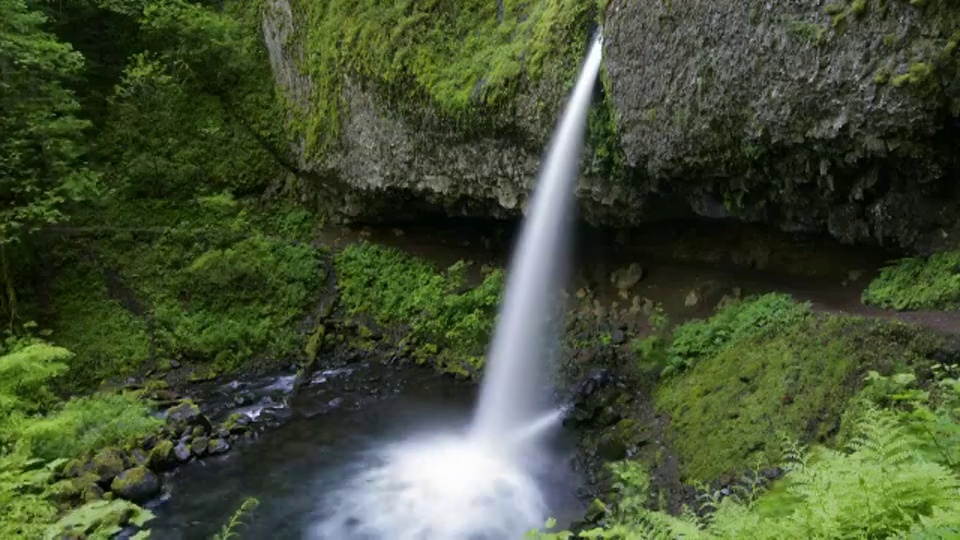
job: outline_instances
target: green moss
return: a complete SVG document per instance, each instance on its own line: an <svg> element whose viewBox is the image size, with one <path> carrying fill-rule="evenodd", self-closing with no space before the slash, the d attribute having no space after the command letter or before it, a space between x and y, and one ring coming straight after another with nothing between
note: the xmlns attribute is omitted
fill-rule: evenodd
<svg viewBox="0 0 960 540"><path fill-rule="evenodd" d="M929 64L924 62L915 62L910 65L907 72L892 78L891 83L894 87L899 88L909 85L912 86L921 87L933 81L934 68Z"/></svg>
<svg viewBox="0 0 960 540"><path fill-rule="evenodd" d="M160 470L169 463L170 463L174 446L173 441L166 439L162 439L151 449L147 463L153 469Z"/></svg>
<svg viewBox="0 0 960 540"><path fill-rule="evenodd" d="M71 383L76 387L87 387L96 385L105 378L129 375L139 369L150 356L149 336L146 322L126 309L117 298L111 296L107 288L104 270L91 261L70 257L64 261L65 268L56 278L53 297L53 305L57 321L52 339L75 353L73 360L68 364Z"/></svg>
<svg viewBox="0 0 960 540"><path fill-rule="evenodd" d="M342 303L349 314L369 316L383 325L404 325L410 329L405 343L414 346L414 357L421 362L429 362L444 371L466 376L474 374L482 367L482 357L492 329L497 306L503 284L501 271L488 271L479 286L467 287L465 273L468 265L461 262L442 272L422 261L395 250L367 243L348 246L336 258L338 285Z"/></svg>
<svg viewBox="0 0 960 540"><path fill-rule="evenodd" d="M810 314L809 305L796 303L787 295L771 293L758 297L730 303L709 319L692 321L678 327L674 332L672 342L667 350L667 359L670 372L682 371L695 365L703 359L715 356L745 339L778 332L782 329L806 318Z"/></svg>
<svg viewBox="0 0 960 540"><path fill-rule="evenodd" d="M825 35L827 29L823 25L801 21L792 21L788 27L790 34L807 43L820 43Z"/></svg>
<svg viewBox="0 0 960 540"><path fill-rule="evenodd" d="M903 259L883 269L869 285L862 295L863 303L901 310L934 309L960 309L960 252L944 252L934 254L928 257L919 257Z"/></svg>
<svg viewBox="0 0 960 540"><path fill-rule="evenodd" d="M690 371L663 384L655 393L656 407L672 419L668 430L680 458L683 476L688 481L711 481L726 473L736 473L754 466L775 463L779 457L781 434L804 441L825 440L835 432L847 403L868 369L890 372L899 364L922 362L936 340L921 332L899 324L830 316L809 316L775 328L773 332L741 338L714 354L704 358Z"/></svg>
<svg viewBox="0 0 960 540"><path fill-rule="evenodd" d="M339 135L342 86L346 73L376 82L382 94L396 105L409 109L425 106L439 111L443 116L485 121L486 114L510 101L526 78L542 78L548 66L557 66L561 72L572 74L586 44L586 28L598 6L592 0L504 0L500 2L469 0L454 3L432 2L380 2L376 0L338 0L317 2L293 1L294 19L300 21L296 42L303 47L304 71L311 76L317 94L311 98L311 112L295 121L295 129L306 135L308 152L322 151L335 143Z"/></svg>

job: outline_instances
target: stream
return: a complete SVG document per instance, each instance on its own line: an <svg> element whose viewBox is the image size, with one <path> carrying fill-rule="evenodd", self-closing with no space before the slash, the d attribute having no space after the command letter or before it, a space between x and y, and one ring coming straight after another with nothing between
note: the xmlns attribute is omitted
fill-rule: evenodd
<svg viewBox="0 0 960 540"><path fill-rule="evenodd" d="M477 387L415 367L397 368L373 364L356 364L317 372L286 407L269 408L263 413L257 405L240 408L250 414L269 414L285 420L258 439L221 456L182 466L166 479L167 494L151 506L157 517L150 525L153 538L164 540L208 539L222 527L247 497L255 497L261 502L254 512L244 517L239 538L258 539L322 538L315 528L332 515L343 502L339 495L358 474L377 465L383 447L424 435L459 432L469 422ZM561 432L552 438L536 476L551 512L563 525L580 517L584 509L576 494L580 482L567 465L573 453L573 438ZM274 405L284 401L277 395L289 391L288 377L223 384L219 389L223 399L239 391L253 392L259 401ZM237 408L222 410L221 418ZM216 406L215 396L208 401Z"/></svg>

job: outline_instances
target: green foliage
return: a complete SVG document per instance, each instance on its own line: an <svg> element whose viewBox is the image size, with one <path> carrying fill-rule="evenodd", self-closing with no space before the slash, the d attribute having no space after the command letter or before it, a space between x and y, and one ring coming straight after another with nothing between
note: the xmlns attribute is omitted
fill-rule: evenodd
<svg viewBox="0 0 960 540"><path fill-rule="evenodd" d="M116 395L98 394L93 396L71 399L61 409L44 417L27 421L20 430L18 443L33 456L49 460L82 456L104 447L131 443L156 430L163 423L153 416L147 406L133 395L127 394Z"/></svg>
<svg viewBox="0 0 960 540"><path fill-rule="evenodd" d="M340 115L344 75L350 73L375 82L396 106L411 108L411 104L424 103L448 117L487 121L483 114L507 104L527 76L535 80L543 76L545 65L560 65L564 75L572 73L583 52L587 28L596 6L591 0L537 0L533 2L470 0L452 3L434 1L385 3L374 0L333 0L311 2L293 1L295 17L299 21L297 43L303 46L304 71L311 77L317 95L310 97L311 111L298 128L306 137L308 151L323 151L338 140L340 128Z"/></svg>
<svg viewBox="0 0 960 540"><path fill-rule="evenodd" d="M277 208L251 218L248 204L221 195L182 202L138 202L103 208L94 219L108 218L115 226L84 248L84 254L94 250L105 269L113 269L122 283L118 286L141 305L143 319L151 324L156 355L161 358L180 357L214 363L217 369L233 369L250 360L281 358L301 350L303 338L295 324L321 292L324 278L318 251L305 242L312 232L310 216L299 209ZM145 328L145 322L117 304L116 318L105 318L112 313L100 306L90 309L89 319L76 316L86 302L60 310L64 323L81 320L86 324L76 326L76 337L68 343L87 364L97 358L88 347L77 346L102 335L107 343L151 343L146 334L123 330L120 326L103 323L124 318L135 322L134 328ZM102 286L103 276L88 272L82 281L64 283L62 287L88 296ZM126 364L115 369L137 369L137 356L128 353ZM275 237L276 232L287 235L283 238Z"/></svg>
<svg viewBox="0 0 960 540"><path fill-rule="evenodd" d="M883 269L880 273L869 285L863 294L863 303L901 310L932 309L960 309L960 252L941 252L930 256L902 259Z"/></svg>
<svg viewBox="0 0 960 540"><path fill-rule="evenodd" d="M41 538L45 535L48 524L56 520L57 508L50 499L55 491L51 484L54 476L52 467L47 467L22 455L5 455L0 452L0 538Z"/></svg>
<svg viewBox="0 0 960 540"><path fill-rule="evenodd" d="M260 501L252 497L246 499L232 516L229 522L224 525L220 532L213 536L211 540L229 540L233 538L239 537L238 529L242 526L242 519L249 516L253 512L254 512Z"/></svg>
<svg viewBox="0 0 960 540"><path fill-rule="evenodd" d="M73 510L47 529L46 538L61 538L65 535L82 535L82 538L93 540L107 540L113 538L128 524L138 527L142 527L154 517L151 512L132 503L119 499L94 501Z"/></svg>
<svg viewBox="0 0 960 540"><path fill-rule="evenodd" d="M578 533L577 538L621 539L644 538L735 539L746 538L762 540L818 538L829 539L894 538L956 538L960 531L960 480L953 471L917 452L920 442L903 427L892 413L870 407L857 419L855 436L843 451L819 448L810 453L792 450L783 464L787 472L777 488L764 494L721 498L710 495L698 514L688 513L675 517L644 507L646 478L634 463L616 465L613 504L605 507L603 526ZM571 532L538 535L543 539L565 539L573 537Z"/></svg>
<svg viewBox="0 0 960 540"><path fill-rule="evenodd" d="M0 436L3 429L3 417L15 411L30 413L38 412L54 398L46 385L55 377L63 373L68 367L64 364L74 356L68 350L43 343L35 343L12 351L0 358Z"/></svg>
<svg viewBox="0 0 960 540"><path fill-rule="evenodd" d="M752 299L734 302L726 306L709 319L693 321L677 328L668 351L668 363L671 372L689 369L702 359L717 355L744 339L761 336L766 333L777 332L790 327L806 318L810 311L808 305L795 302L787 295L771 293Z"/></svg>
<svg viewBox="0 0 960 540"><path fill-rule="evenodd" d="M157 0L146 3L140 25L146 51L132 55L110 102L110 117L97 149L109 172L110 184L129 196L181 198L228 189L250 191L259 189L278 175L277 152L280 128L277 100L256 28L230 12L180 0Z"/></svg>
<svg viewBox="0 0 960 540"><path fill-rule="evenodd" d="M89 125L76 116L79 106L72 93L65 86L65 82L78 73L83 65L83 58L70 47L43 30L46 19L41 13L32 9L22 0L1 0L0 5L0 64L3 68L3 84L0 93L0 168L0 245L15 241L24 234L40 226L62 220L63 203L83 197L95 186L95 177L82 163L84 129Z"/></svg>
<svg viewBox="0 0 960 540"><path fill-rule="evenodd" d="M465 287L466 264L460 262L441 274L424 262L395 250L367 243L348 246L336 258L338 287L343 305L350 315L366 314L383 325L406 325L410 330L409 340L417 346L416 354L419 360L433 362L442 370L465 375L475 373L481 366L483 353L493 327L496 310L503 285L503 277L500 271L489 271L480 285L470 288Z"/></svg>
<svg viewBox="0 0 960 540"><path fill-rule="evenodd" d="M668 429L680 459L684 478L695 481L712 481L722 474L736 472L759 460L764 464L774 464L779 458L779 433L803 440L825 440L836 427L836 422L859 385L854 373L871 369L890 369L892 361L920 364L929 350L922 333L906 329L897 324L829 316L807 316L790 324L753 336L747 335L727 343L711 356L703 356L693 368L659 386L655 393L656 407L672 419Z"/></svg>
<svg viewBox="0 0 960 540"><path fill-rule="evenodd" d="M146 322L127 310L115 295L111 295L105 282L104 271L91 262L67 256L60 264L67 265L54 282L53 306L56 316L53 340L76 353L70 364L70 382L80 388L96 386L105 378L129 375L139 369L150 356L150 339Z"/></svg>

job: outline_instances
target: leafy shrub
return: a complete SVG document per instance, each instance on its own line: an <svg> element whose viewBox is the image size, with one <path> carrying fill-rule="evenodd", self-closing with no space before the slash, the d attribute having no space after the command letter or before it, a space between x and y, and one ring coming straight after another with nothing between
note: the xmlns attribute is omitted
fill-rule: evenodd
<svg viewBox="0 0 960 540"><path fill-rule="evenodd" d="M49 526L46 531L47 537L58 538L75 534L79 531L83 531L85 538L113 538L126 527L130 526L143 527L145 523L154 517L153 513L130 502L121 499L93 501L69 512L57 522Z"/></svg>
<svg viewBox="0 0 960 540"><path fill-rule="evenodd" d="M45 467L26 457L22 454L4 455L0 452L0 538L42 538L46 531L47 524L55 520L57 515L57 508L49 498L53 491L51 485L54 476L53 467Z"/></svg>
<svg viewBox="0 0 960 540"><path fill-rule="evenodd" d="M53 300L57 321L52 339L77 354L70 363L69 378L75 388L93 387L105 378L133 374L150 356L150 340L146 322L129 311L117 300L111 297L106 285L103 271L90 262L69 258L64 261L67 266L57 277Z"/></svg>
<svg viewBox="0 0 960 540"><path fill-rule="evenodd" d="M960 252L944 252L934 254L928 257L919 257L902 259L881 270L880 274L872 281L862 295L863 303L901 310L938 309L960 309Z"/></svg>
<svg viewBox="0 0 960 540"><path fill-rule="evenodd" d="M338 285L343 305L351 315L366 314L383 325L404 325L410 329L410 338L417 346L416 354L423 361L435 362L443 370L464 374L475 372L481 366L483 354L492 330L503 285L503 276L501 271L489 271L480 285L470 288L465 286L465 263L459 262L442 274L426 263L396 250L367 243L348 246L336 258Z"/></svg>
<svg viewBox="0 0 960 540"><path fill-rule="evenodd" d="M108 446L126 444L152 432L161 425L161 421L152 415L146 405L130 394L110 395L97 394L93 396L72 399L65 404L61 410L47 416L22 422L19 435L19 444L33 456L47 460L76 457Z"/></svg>
<svg viewBox="0 0 960 540"><path fill-rule="evenodd" d="M0 428L3 423L3 417L15 411L26 413L36 412L52 401L53 397L46 385L50 380L66 371L67 367L65 363L73 357L69 350L44 343L35 343L18 349L0 357Z"/></svg>
<svg viewBox="0 0 960 540"><path fill-rule="evenodd" d="M810 453L792 452L784 465L787 471L778 488L756 497L710 497L698 515L688 511L678 518L646 508L643 494L647 480L636 464L623 464L613 468L617 478L611 505L605 506L604 526L581 532L575 537L601 539L647 538L728 539L748 538L762 540L818 538L831 539L890 538L956 538L960 531L960 481L955 472L917 452L919 441L905 430L891 413L870 408L858 419L855 438L844 451L821 448ZM575 536L569 531L548 534L533 533L538 539L564 540Z"/></svg>
<svg viewBox="0 0 960 540"><path fill-rule="evenodd" d="M675 331L668 353L668 362L672 372L685 370L697 363L700 359L713 356L731 347L741 340L762 335L768 332L783 331L805 318L810 312L809 305L797 303L787 295L771 293L751 299L735 302L727 305L709 319L692 321L678 327Z"/></svg>

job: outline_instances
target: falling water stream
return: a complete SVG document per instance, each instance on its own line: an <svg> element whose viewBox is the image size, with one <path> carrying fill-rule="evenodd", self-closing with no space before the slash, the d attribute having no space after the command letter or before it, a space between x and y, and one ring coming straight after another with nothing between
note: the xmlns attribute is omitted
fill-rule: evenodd
<svg viewBox="0 0 960 540"><path fill-rule="evenodd" d="M419 437L386 448L378 465L362 472L339 496L341 503L337 511L314 528L314 537L326 539L469 540L513 539L543 524L548 510L534 474L541 450L536 447L540 436L560 419L560 413L546 410L543 387L550 369L549 357L557 342L553 321L567 277L575 182L579 172L586 120L601 61L602 44L597 38L590 50L564 114L549 146L510 267L506 291L490 351L475 417L467 433Z"/></svg>
<svg viewBox="0 0 960 540"><path fill-rule="evenodd" d="M273 523L270 538L302 537L317 540L513 540L542 525L556 510L556 496L549 484L557 479L558 458L545 442L564 414L550 399L551 357L559 342L552 316L561 310L560 298L567 279L574 206L574 193L592 93L601 64L601 43L599 38L592 44L570 99L546 153L510 267L505 295L492 341L479 398L472 417L458 423L436 420L429 429L408 427L405 435L390 435L392 442L379 441L368 451L342 450L351 459L323 457L295 437L304 430L285 430L291 440L284 443L293 452L285 463L291 474L281 469L259 476L261 494L268 485L274 514L284 513L290 517ZM334 413L325 416L347 419L344 425L324 435L338 439L357 430L350 414L374 415L362 421L372 430L402 427L404 402L391 398L379 406L361 406L356 413ZM184 502L182 508L169 508L155 529L158 538L197 538L185 523L197 523L195 506ZM303 465L322 461L339 464L327 469L336 476L324 476L316 500L303 502L304 479L296 476ZM233 495L237 488L212 486L198 469L182 480L196 484L192 491L211 501ZM273 451L263 445L246 451L250 467L264 467L263 459ZM340 396L320 402L343 407ZM376 385L403 384L387 376ZM233 481L248 482L241 472ZM383 415L392 408L392 421ZM332 444L327 453L343 446ZM326 379L314 385L322 390Z"/></svg>

